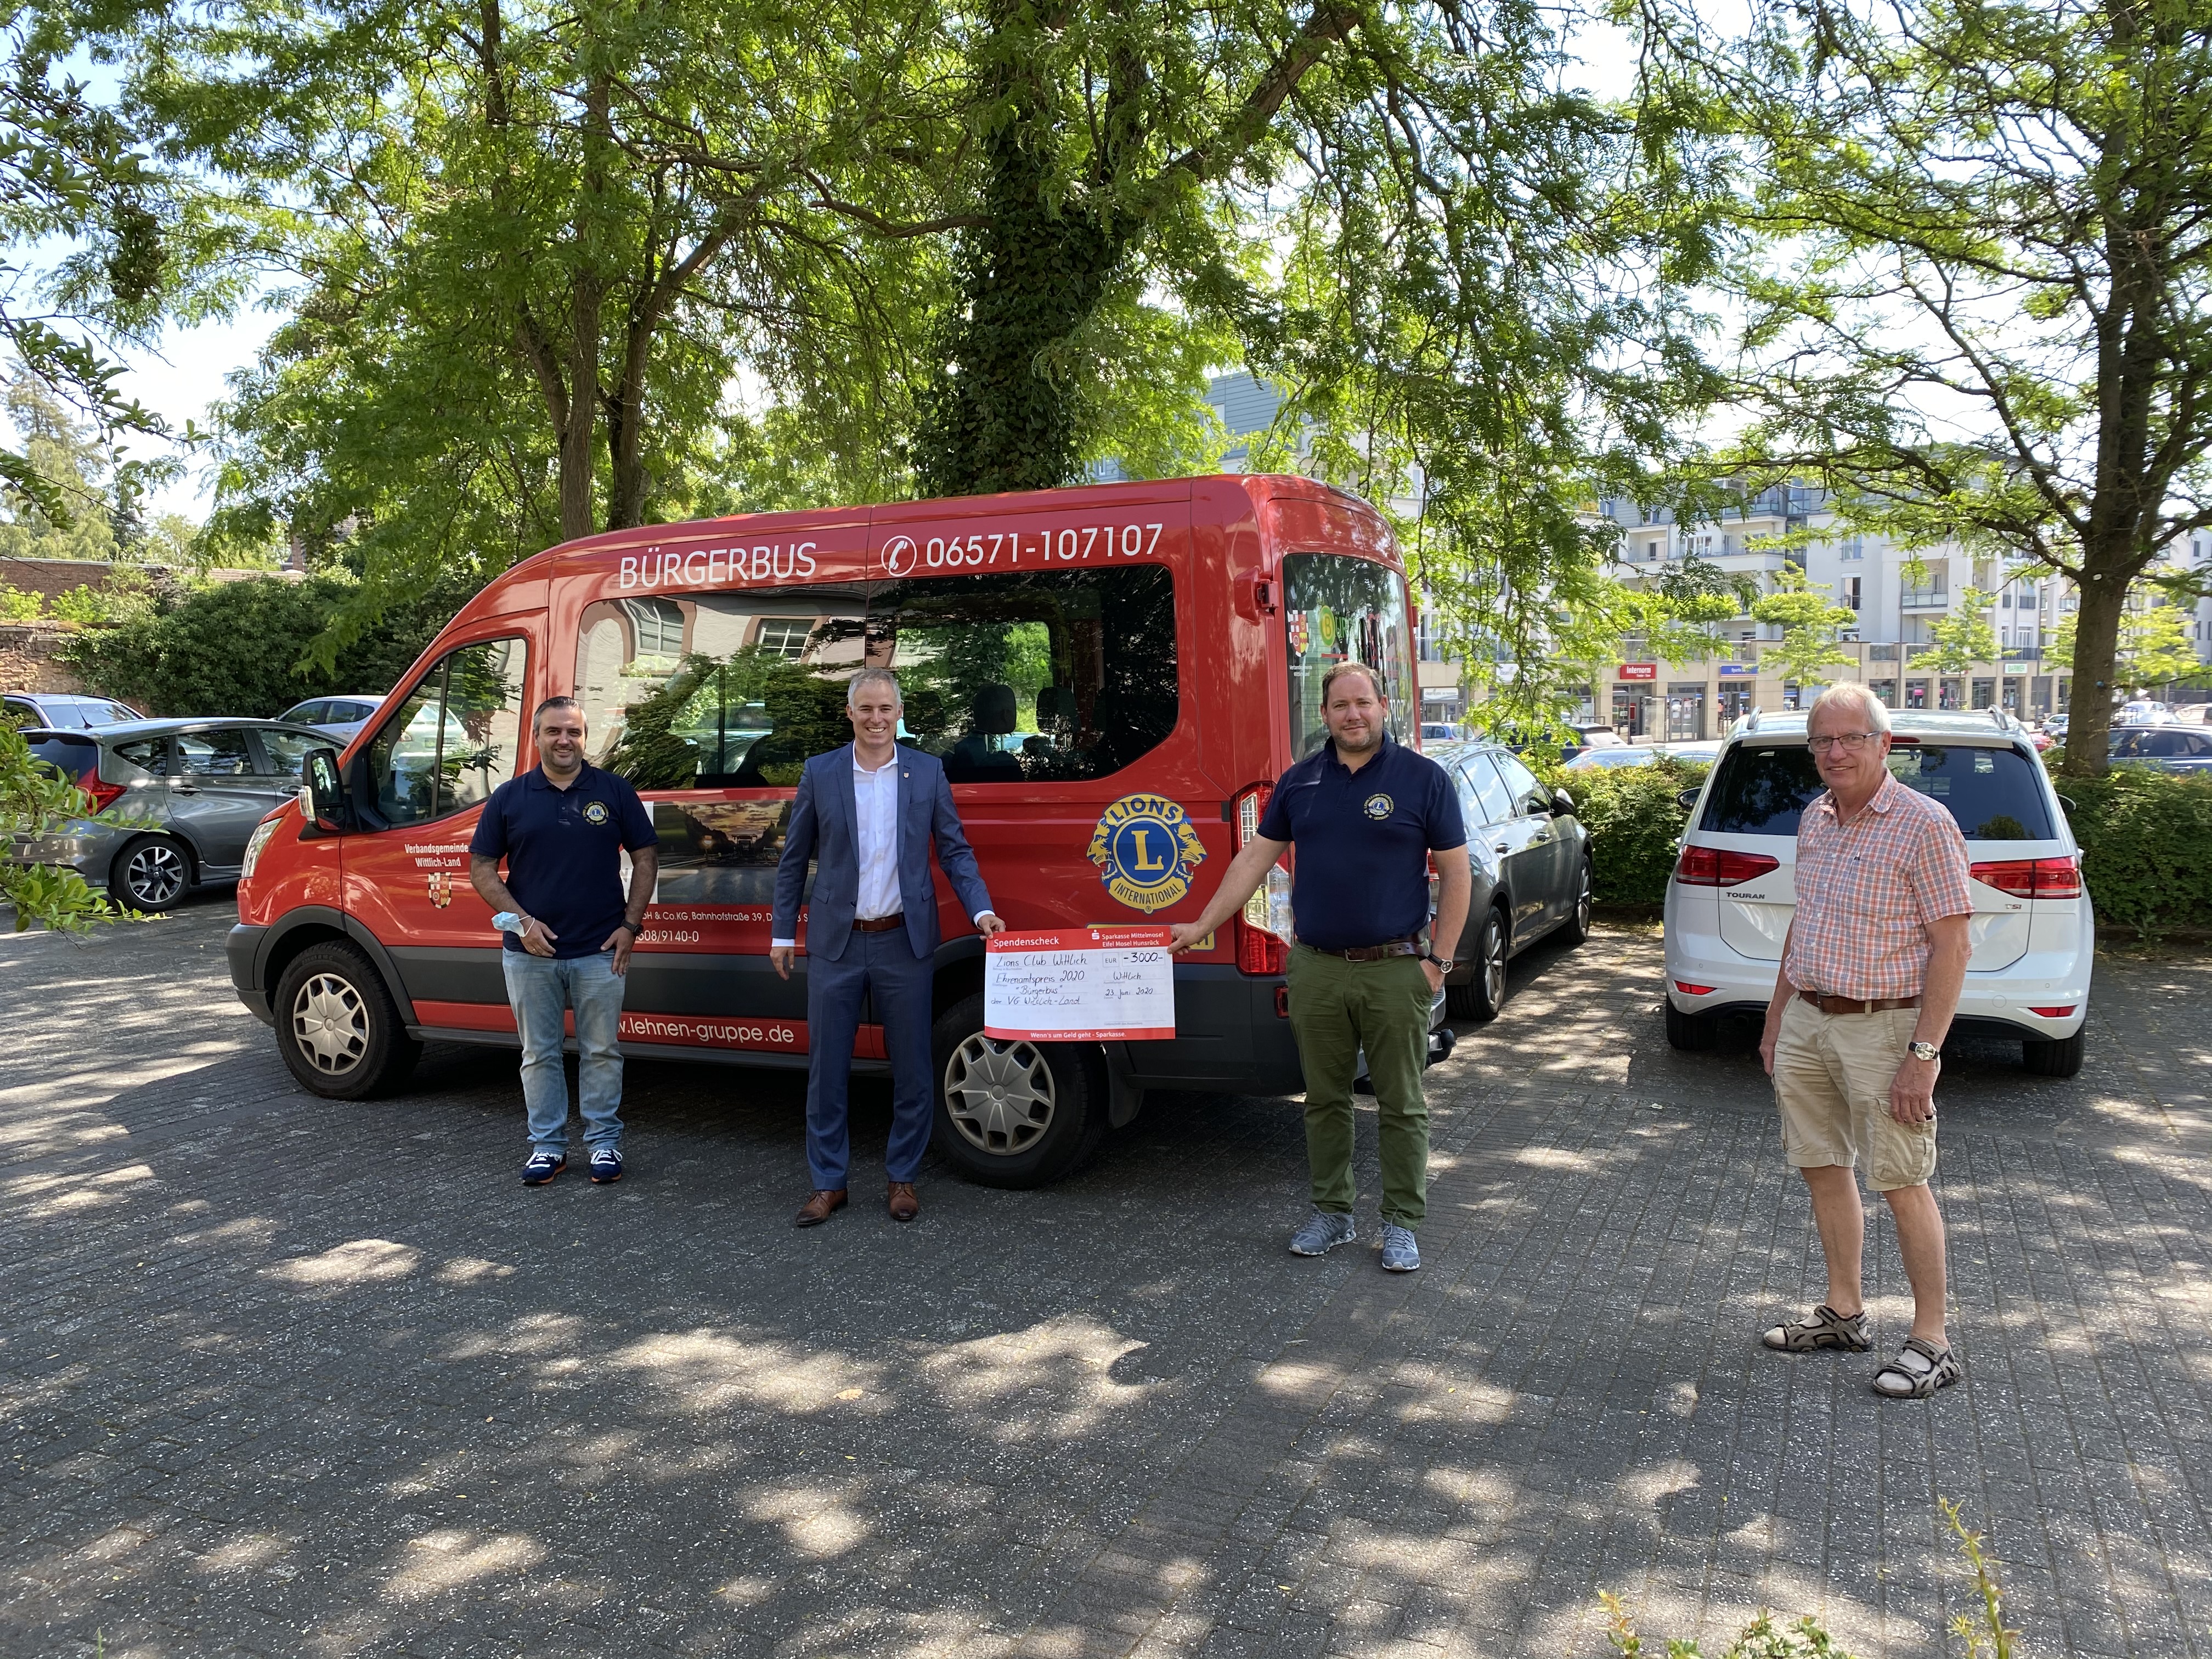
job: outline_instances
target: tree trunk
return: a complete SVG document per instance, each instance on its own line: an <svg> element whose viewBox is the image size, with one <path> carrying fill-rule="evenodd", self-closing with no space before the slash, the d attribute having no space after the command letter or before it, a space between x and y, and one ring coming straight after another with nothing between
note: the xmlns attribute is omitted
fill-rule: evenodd
<svg viewBox="0 0 2212 1659"><path fill-rule="evenodd" d="M2085 552L2082 580L2078 586L2079 608L2075 620L2072 688L2063 775L2083 778L2102 777L2107 771L2114 673L2118 629L2129 583L2125 563Z"/></svg>
<svg viewBox="0 0 2212 1659"><path fill-rule="evenodd" d="M568 345L568 422L559 434L558 465L562 533L565 540L589 535L596 529L593 509L598 426L601 400L599 364L606 286L604 237L611 92L603 73L586 76L584 92L583 165L574 220L575 270L572 281Z"/></svg>

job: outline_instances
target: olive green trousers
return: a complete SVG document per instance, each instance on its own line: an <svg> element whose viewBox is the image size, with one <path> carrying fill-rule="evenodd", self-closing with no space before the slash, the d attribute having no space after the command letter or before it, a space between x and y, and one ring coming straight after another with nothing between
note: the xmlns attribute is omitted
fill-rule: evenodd
<svg viewBox="0 0 2212 1659"><path fill-rule="evenodd" d="M1298 945L1291 951L1289 969L1289 1014L1306 1083L1304 1115L1314 1206L1325 1212L1350 1213L1355 1201L1353 1085L1363 1048L1377 1102L1382 1219L1413 1229L1425 1217L1429 1136L1422 1077L1426 1058L1431 991L1418 957L1401 957L1354 963Z"/></svg>

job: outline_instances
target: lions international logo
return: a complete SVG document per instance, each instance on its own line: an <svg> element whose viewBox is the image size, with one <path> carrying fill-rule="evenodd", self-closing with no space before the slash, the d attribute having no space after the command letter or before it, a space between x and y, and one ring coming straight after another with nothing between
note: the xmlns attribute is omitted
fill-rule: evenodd
<svg viewBox="0 0 2212 1659"><path fill-rule="evenodd" d="M600 826L607 823L609 816L608 809L605 804L598 801L593 801L584 806L582 815L586 822L595 826Z"/></svg>
<svg viewBox="0 0 2212 1659"><path fill-rule="evenodd" d="M1362 805L1365 815L1372 820L1380 822L1389 817L1394 809L1393 799L1387 793L1377 793L1367 798Z"/></svg>
<svg viewBox="0 0 2212 1659"><path fill-rule="evenodd" d="M1097 823L1086 855L1100 868L1103 883L1114 898L1126 906L1148 913L1172 905L1186 896L1194 868L1207 856L1193 825L1177 803L1154 794L1131 794L1109 804Z"/></svg>

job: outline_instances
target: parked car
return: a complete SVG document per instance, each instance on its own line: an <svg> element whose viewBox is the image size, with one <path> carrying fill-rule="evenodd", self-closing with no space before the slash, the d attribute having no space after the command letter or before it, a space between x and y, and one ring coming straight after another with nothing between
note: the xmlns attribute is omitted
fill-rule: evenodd
<svg viewBox="0 0 2212 1659"><path fill-rule="evenodd" d="M1954 1031L2020 1040L2028 1069L2057 1078L2080 1070L2094 940L2094 911L2080 872L2080 852L2051 781L2017 722L1996 710L1977 714L1899 711L1893 715L1892 774L1949 811L1968 842L1974 912L1969 923L1972 951ZM1757 714L1723 741L1721 759L1699 790L1684 793L1692 816L1665 897L1666 1022L1669 1042L1679 1049L1706 1049L1716 1042L1717 1016L1765 1012L1795 907L1792 881L1798 823L1803 809L1824 791L1807 742L1804 714Z"/></svg>
<svg viewBox="0 0 2212 1659"><path fill-rule="evenodd" d="M2155 700L2138 699L2125 702L2114 714L2113 725L2147 726L2174 723L2175 717L2166 703Z"/></svg>
<svg viewBox="0 0 2212 1659"><path fill-rule="evenodd" d="M193 886L238 878L256 828L274 807L297 799L305 757L331 739L311 728L259 720L169 720L123 722L82 731L32 730L25 734L36 757L52 765L86 793L94 811L123 819L73 819L46 836L16 842L19 858L75 868L87 883L137 909L161 910Z"/></svg>
<svg viewBox="0 0 2212 1659"><path fill-rule="evenodd" d="M2115 726L2109 733L2111 763L2172 772L2195 772L2212 770L2212 732L2177 724Z"/></svg>
<svg viewBox="0 0 2212 1659"><path fill-rule="evenodd" d="M280 722L308 726L337 739L337 746L342 749L368 723L382 703L386 694L358 694L348 696L311 699L294 706L276 717Z"/></svg>
<svg viewBox="0 0 2212 1659"><path fill-rule="evenodd" d="M2063 744L2069 728L2069 715L2061 713L2052 714L2044 719L2040 724L2040 732L2053 738L2057 742Z"/></svg>
<svg viewBox="0 0 2212 1659"><path fill-rule="evenodd" d="M112 699L72 694L21 692L0 695L0 719L17 726L60 730L82 730L143 719L142 713Z"/></svg>
<svg viewBox="0 0 2212 1659"><path fill-rule="evenodd" d="M1565 763L1563 769L1571 771L1650 765L1663 757L1690 763L1709 764L1717 757L1720 746L1717 742L1692 742L1674 744L1637 744L1586 750Z"/></svg>
<svg viewBox="0 0 2212 1659"><path fill-rule="evenodd" d="M1455 723L1428 721L1421 724L1419 730L1420 738L1424 744L1438 742L1455 742L1461 739L1460 727Z"/></svg>
<svg viewBox="0 0 2212 1659"><path fill-rule="evenodd" d="M1628 747L1627 741L1610 724L1578 724L1576 728L1581 735L1583 744L1591 749Z"/></svg>
<svg viewBox="0 0 2212 1659"><path fill-rule="evenodd" d="M2174 719L2178 723L2199 726L2212 726L2212 702L2200 702L2180 706L2172 710Z"/></svg>
<svg viewBox="0 0 2212 1659"><path fill-rule="evenodd" d="M1547 788L1503 743L1479 742L1429 751L1454 780L1465 821L1474 882L1468 917L1445 981L1447 1012L1458 1018L1486 1022L1495 1018L1504 1000L1508 961L1539 939L1558 930L1575 946L1589 937L1593 884L1588 830L1575 815L1575 802L1566 792Z"/></svg>

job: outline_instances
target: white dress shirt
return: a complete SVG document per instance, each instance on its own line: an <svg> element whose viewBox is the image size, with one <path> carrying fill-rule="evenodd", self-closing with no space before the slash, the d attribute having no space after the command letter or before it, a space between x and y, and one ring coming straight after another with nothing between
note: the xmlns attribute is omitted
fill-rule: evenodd
<svg viewBox="0 0 2212 1659"><path fill-rule="evenodd" d="M899 851L898 790L900 760L896 750L890 760L872 771L861 764L855 747L853 770L859 870L855 921L877 920L902 912L903 908L897 869ZM771 939L771 949L795 946L795 939ZM988 912L980 912L973 919L978 925Z"/></svg>

